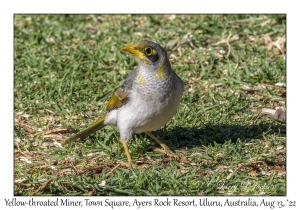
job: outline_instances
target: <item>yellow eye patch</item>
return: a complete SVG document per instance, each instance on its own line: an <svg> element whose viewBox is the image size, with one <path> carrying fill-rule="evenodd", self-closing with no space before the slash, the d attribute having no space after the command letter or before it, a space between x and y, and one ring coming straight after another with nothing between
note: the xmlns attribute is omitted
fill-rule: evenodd
<svg viewBox="0 0 300 210"><path fill-rule="evenodd" d="M122 51L126 51L130 53L134 56L137 57L146 64L150 64L152 56L157 55L156 49L155 51L152 47L151 47L143 43L137 43L135 44L130 46L126 46L121 49Z"/></svg>
<svg viewBox="0 0 300 210"><path fill-rule="evenodd" d="M156 52L153 48L149 47L147 47L144 49L144 53L146 56L150 56L156 54Z"/></svg>

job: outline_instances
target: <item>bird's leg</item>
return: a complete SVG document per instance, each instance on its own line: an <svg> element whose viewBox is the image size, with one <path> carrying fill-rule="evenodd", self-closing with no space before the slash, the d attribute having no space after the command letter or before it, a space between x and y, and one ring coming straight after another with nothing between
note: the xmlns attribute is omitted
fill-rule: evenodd
<svg viewBox="0 0 300 210"><path fill-rule="evenodd" d="M174 158L178 158L178 155L173 152L172 151L167 145L162 142L150 132L148 131L149 132L145 132L145 133L160 145L163 149L155 148L154 152L155 151L156 152L160 152L165 154L169 156L170 157Z"/></svg>
<svg viewBox="0 0 300 210"><path fill-rule="evenodd" d="M131 156L129 152L128 145L128 141L126 140L122 140L121 138L121 142L124 148L125 152L126 155L128 160L128 164L126 164L127 166L132 168L136 168L135 164L132 162Z"/></svg>

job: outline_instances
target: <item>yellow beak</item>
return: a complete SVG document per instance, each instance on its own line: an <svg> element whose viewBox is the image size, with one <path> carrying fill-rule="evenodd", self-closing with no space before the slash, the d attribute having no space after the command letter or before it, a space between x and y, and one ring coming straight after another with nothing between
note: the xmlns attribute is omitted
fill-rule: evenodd
<svg viewBox="0 0 300 210"><path fill-rule="evenodd" d="M140 51L136 49L134 45L130 46L126 46L120 49L123 51L125 51L131 53L131 54L140 58L144 58L145 57L143 53Z"/></svg>
<svg viewBox="0 0 300 210"><path fill-rule="evenodd" d="M136 45L132 45L130 46L126 46L120 49L123 51L129 52L130 53L135 57L139 58L142 61L147 64L151 64L150 63L144 54L144 53L139 50L139 48L136 48Z"/></svg>

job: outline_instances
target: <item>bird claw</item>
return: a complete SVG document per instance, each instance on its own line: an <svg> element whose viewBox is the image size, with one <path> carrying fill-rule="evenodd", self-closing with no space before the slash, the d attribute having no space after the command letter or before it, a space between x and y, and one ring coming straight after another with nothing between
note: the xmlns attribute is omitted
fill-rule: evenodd
<svg viewBox="0 0 300 210"><path fill-rule="evenodd" d="M124 161L120 162L120 164L122 167L135 169L138 167L132 162L122 162Z"/></svg>
<svg viewBox="0 0 300 210"><path fill-rule="evenodd" d="M185 158L184 157L181 153L177 154L173 152L170 148L166 147L163 147L163 149L155 147L154 149L153 147L153 152L157 152L166 154L168 157L173 158L177 160L181 160Z"/></svg>

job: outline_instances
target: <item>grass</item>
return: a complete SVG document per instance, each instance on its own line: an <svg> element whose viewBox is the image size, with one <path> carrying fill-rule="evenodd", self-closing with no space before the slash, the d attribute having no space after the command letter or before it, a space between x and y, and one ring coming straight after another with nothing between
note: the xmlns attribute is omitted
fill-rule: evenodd
<svg viewBox="0 0 300 210"><path fill-rule="evenodd" d="M14 26L14 129L14 174L15 178L14 195L188 195L286 195L286 145L285 124L259 115L263 108L277 108L286 109L286 88L274 84L286 82L285 40L286 30L286 15L280 15L25 15L15 15ZM178 112L168 124L154 133L171 148L185 156L185 160L170 159L162 154L152 152L152 147L158 145L143 134L134 135L129 147L134 161L141 169L129 169L122 166L119 161L128 161L119 140L119 134L116 128L107 126L83 141L77 141L67 147L60 147L60 143L69 136L103 116L107 99L115 88L123 82L126 76L136 65L134 58L118 50L124 46L145 39L153 40L167 48L173 69L185 81L185 91Z"/></svg>

